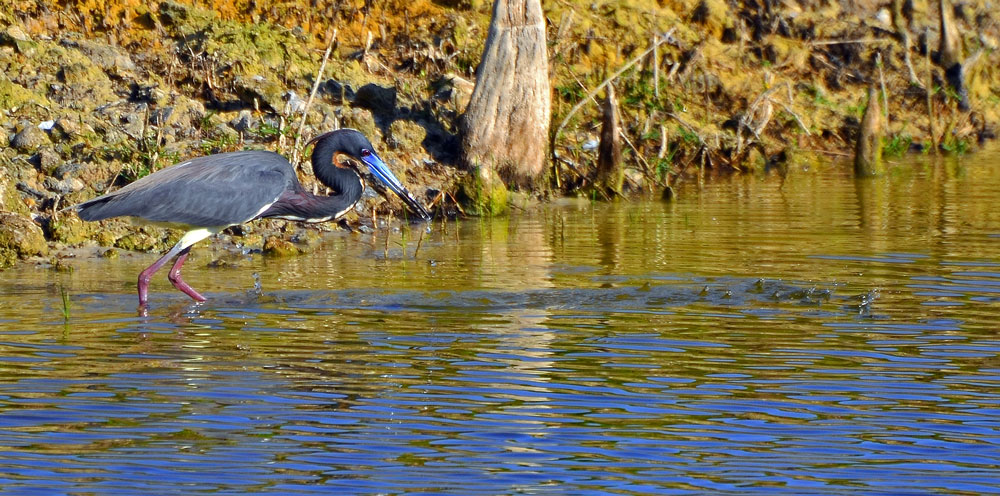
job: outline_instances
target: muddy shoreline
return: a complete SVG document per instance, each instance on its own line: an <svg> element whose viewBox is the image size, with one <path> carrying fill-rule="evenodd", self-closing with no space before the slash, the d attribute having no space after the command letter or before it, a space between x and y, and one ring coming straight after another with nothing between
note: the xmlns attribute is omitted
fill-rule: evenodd
<svg viewBox="0 0 1000 496"><path fill-rule="evenodd" d="M165 2L150 6L112 1L101 11L86 2L66 11L53 2L38 1L28 9L0 0L0 129L0 269L22 260L58 268L67 257L162 251L178 240L179 231L134 225L122 219L87 224L63 209L192 156L243 149L269 149L295 159L308 138L337 127L353 127L365 133L407 187L440 217L464 216L462 185L467 173L456 164L458 121L471 92L489 18L488 1L388 1L370 9L339 1L320 2L318 12L294 5L236 2L231 11L213 11L187 3ZM586 2L566 0L546 5L554 124L570 117L554 143L559 182L513 195L518 207L564 195L590 195L600 111L594 103L569 116L570 109L609 76L669 32L669 39L614 81L625 135L626 187L632 194L657 195L670 185L696 177L776 169L784 173L805 167L821 157L851 154L870 86L885 102L884 154L902 161L910 153L970 153L995 136L1000 113L1000 79L997 75L998 13L987 3L906 2L899 10L876 2L792 2L771 6L719 0ZM222 237L235 250L286 256L310 251L324 231L335 229L369 230L400 226L401 202L370 192L341 223L310 227L271 219L228 230ZM941 11L949 14L956 39L942 43ZM960 64L961 91L949 85L954 72L944 65L953 58ZM323 74L316 79L327 45L333 53ZM313 185L306 158L301 180Z"/></svg>

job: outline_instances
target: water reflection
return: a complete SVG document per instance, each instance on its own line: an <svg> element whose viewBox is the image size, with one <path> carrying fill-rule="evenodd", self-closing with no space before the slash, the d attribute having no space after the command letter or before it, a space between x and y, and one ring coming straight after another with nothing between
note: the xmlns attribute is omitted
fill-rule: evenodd
<svg viewBox="0 0 1000 496"><path fill-rule="evenodd" d="M881 180L857 182L836 168L778 177L739 177L704 185L681 186L679 202L607 205L567 201L513 218L442 224L422 237L416 232L332 236L320 253L284 260L250 258L223 272L202 267L210 256L192 260L189 283L208 290L209 303L195 306L163 281L153 287L151 317L135 318L131 277L148 262L145 256L73 261L74 272L58 273L27 267L4 273L0 286L0 485L9 493L189 494L198 492L291 494L370 493L499 494L524 493L698 494L993 493L1000 457L998 316L1000 219L992 207L1000 172L985 164L921 165ZM64 323L60 287L71 293L70 318Z"/></svg>

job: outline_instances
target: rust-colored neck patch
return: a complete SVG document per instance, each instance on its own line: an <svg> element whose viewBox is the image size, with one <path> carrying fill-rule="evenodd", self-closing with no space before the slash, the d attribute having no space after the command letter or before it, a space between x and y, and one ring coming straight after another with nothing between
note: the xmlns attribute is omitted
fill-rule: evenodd
<svg viewBox="0 0 1000 496"><path fill-rule="evenodd" d="M346 154L338 151L334 153L333 159L332 161L333 165L339 168L347 169L352 168L348 162L342 161L341 157L347 157Z"/></svg>

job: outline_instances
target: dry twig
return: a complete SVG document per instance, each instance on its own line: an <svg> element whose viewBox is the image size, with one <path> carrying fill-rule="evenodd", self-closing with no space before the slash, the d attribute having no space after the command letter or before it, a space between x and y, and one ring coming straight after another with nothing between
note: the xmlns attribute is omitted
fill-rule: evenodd
<svg viewBox="0 0 1000 496"><path fill-rule="evenodd" d="M313 86L302 113L296 135L293 152L293 166L297 168L299 163L300 145L302 134L310 107L317 92L329 57L332 51L332 48L337 37L338 31L335 27L331 35Z"/></svg>

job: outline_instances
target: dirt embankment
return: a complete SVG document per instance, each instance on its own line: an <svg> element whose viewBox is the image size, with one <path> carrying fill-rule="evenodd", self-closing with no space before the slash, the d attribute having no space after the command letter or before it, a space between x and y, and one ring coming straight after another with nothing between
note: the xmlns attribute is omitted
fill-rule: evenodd
<svg viewBox="0 0 1000 496"><path fill-rule="evenodd" d="M90 224L59 210L191 156L247 148L267 148L294 158L296 141L336 127L355 127L369 136L397 174L421 200L448 215L458 211L453 193L464 172L455 166L457 120L470 94L488 23L491 5L484 0L387 0L383 2L321 0L312 6L266 1L163 3L150 6L133 0L61 2L40 0L29 5L0 0L0 247L0 268L25 258L49 260L67 247L96 246L145 251L162 250L178 238L173 230L133 226L123 219ZM997 76L998 13L985 1L940 4L936 1L763 3L719 0L556 0L546 3L553 92L553 130L566 121L555 141L558 160L544 187L556 186L556 194L588 191L596 157L600 107L590 102L571 115L569 110L609 76L628 66L613 82L619 97L629 189L650 192L693 174L762 170L770 166L786 167L821 156L851 153L870 85L884 98L888 124L883 146L889 158L930 151L965 153L992 136L1000 114L1000 80ZM308 250L316 230L271 220L227 233L243 248L279 254ZM398 201L369 194L344 225L369 229L373 217L402 210ZM334 48L302 127L300 121L329 41ZM942 31L941 14L951 19Z"/></svg>

